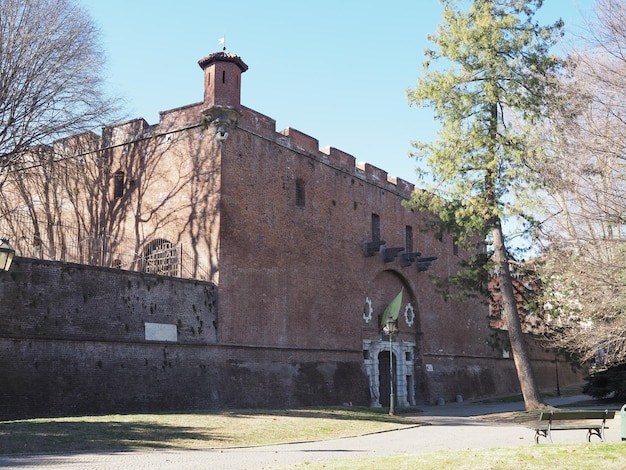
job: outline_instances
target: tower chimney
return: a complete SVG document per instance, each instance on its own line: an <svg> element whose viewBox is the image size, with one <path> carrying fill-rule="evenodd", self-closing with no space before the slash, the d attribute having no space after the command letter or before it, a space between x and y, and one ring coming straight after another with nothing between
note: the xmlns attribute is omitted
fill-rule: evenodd
<svg viewBox="0 0 626 470"><path fill-rule="evenodd" d="M198 62L204 73L204 103L207 107L216 106L227 106L237 108L240 106L240 96L241 74L247 70L248 66L243 62L239 56L228 52L216 52L202 59Z"/></svg>

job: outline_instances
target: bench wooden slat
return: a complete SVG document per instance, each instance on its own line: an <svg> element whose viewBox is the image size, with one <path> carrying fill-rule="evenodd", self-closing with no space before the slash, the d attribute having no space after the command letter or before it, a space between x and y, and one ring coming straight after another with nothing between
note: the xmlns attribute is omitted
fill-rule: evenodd
<svg viewBox="0 0 626 470"><path fill-rule="evenodd" d="M558 410L553 411L542 411L539 418L539 421L550 420L554 421L559 420L577 420L600 419L598 420L607 419L613 419L615 411L601 410L564 411Z"/></svg>
<svg viewBox="0 0 626 470"><path fill-rule="evenodd" d="M581 424L579 425L553 425L549 428L553 430L584 429L593 429L600 428L603 426L600 424ZM604 426L604 429L608 429L608 426Z"/></svg>
<svg viewBox="0 0 626 470"><path fill-rule="evenodd" d="M604 442L604 430L608 428L606 425L606 419L614 419L615 411L602 410L553 410L551 411L544 411L540 413L537 423L529 427L535 431L535 440L538 445L539 438L544 437L548 439L552 442L551 435L551 431L556 430L564 430L587 429L587 441L590 441L593 435L597 436Z"/></svg>
<svg viewBox="0 0 626 470"><path fill-rule="evenodd" d="M531 429L545 430L549 428L553 430L581 429L600 428L602 424L594 424L588 423L590 424L583 424L561 425L538 425L530 426ZM603 429L608 429L609 427L605 425Z"/></svg>

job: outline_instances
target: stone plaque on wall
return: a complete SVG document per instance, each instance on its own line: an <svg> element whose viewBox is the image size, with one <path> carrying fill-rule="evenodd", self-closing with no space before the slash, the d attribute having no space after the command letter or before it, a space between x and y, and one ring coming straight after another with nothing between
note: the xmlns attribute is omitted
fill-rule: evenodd
<svg viewBox="0 0 626 470"><path fill-rule="evenodd" d="M145 324L145 340L150 341L164 341L177 342L177 329L176 325L172 324L151 323L147 322Z"/></svg>

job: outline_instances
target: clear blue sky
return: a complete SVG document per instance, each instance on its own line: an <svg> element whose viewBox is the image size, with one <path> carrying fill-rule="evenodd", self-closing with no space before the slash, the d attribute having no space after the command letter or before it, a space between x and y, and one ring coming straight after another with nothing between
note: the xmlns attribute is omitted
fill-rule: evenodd
<svg viewBox="0 0 626 470"><path fill-rule="evenodd" d="M405 96L406 89L413 86L420 75L424 49L429 45L426 36L434 31L441 20L441 6L438 0L389 0L383 3L364 0L240 0L236 1L194 0L78 0L90 13L101 31L107 58L107 77L112 89L126 99L129 118L143 117L151 124L158 122L158 112L201 101L203 96L203 74L196 61L209 54L221 50L218 40L225 35L227 50L239 55L250 68L242 77L242 104L277 120L277 131L287 127L295 128L319 140L320 146L333 146L405 180L416 182L416 162L408 157L411 140L434 140L436 127L430 110L410 107ZM545 0L540 16L546 25L562 18L567 26L581 23L582 14L588 14L594 0Z"/></svg>

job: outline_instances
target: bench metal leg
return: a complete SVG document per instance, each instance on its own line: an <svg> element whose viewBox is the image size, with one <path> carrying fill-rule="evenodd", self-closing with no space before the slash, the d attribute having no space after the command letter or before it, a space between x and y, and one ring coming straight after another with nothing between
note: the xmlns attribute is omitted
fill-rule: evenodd
<svg viewBox="0 0 626 470"><path fill-rule="evenodd" d="M536 432L535 436L535 440L536 444L539 444L539 440L541 436L542 437L548 440L552 443L551 434L549 429L543 430L541 430L537 429Z"/></svg>
<svg viewBox="0 0 626 470"><path fill-rule="evenodd" d="M591 443L591 439L592 435L599 437L599 439L603 442L605 441L604 436L603 429L597 428L593 429L588 429L587 437L587 441Z"/></svg>

